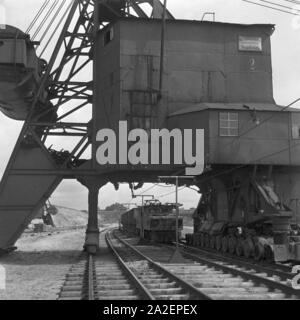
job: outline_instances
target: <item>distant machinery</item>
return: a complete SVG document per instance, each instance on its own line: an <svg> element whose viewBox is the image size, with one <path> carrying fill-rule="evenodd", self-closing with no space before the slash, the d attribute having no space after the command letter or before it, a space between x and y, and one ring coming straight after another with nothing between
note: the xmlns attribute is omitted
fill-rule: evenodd
<svg viewBox="0 0 300 320"><path fill-rule="evenodd" d="M181 184L196 184L203 195L195 216L195 234L191 238L200 233L204 220L213 224L222 222L239 223L239 227L266 219L271 227L272 249L276 260L300 259L300 247L297 235L291 239L289 230L295 209L289 206L291 199L298 199L300 154L299 143L300 114L297 109L278 107L273 97L270 38L274 30L274 25L249 25L200 21L175 20L158 0L139 1L131 0L76 0L70 10L59 39L45 70L38 67L39 61L31 51L35 61L34 74L43 73L37 88L31 82L29 87L34 96L29 108L26 102L22 103L26 90L16 95L21 104L12 104L14 110L29 110L26 114L19 117L26 120L0 186L0 248L5 249L12 247L28 223L63 179L76 179L89 188L89 221L85 248L91 252L97 251L99 238L97 209L99 189L110 181L117 187L122 181L140 186L145 182L156 182L159 175L183 174L186 165L98 165L96 156L99 145L96 135L99 129L106 128L117 130L119 121L128 121L128 130L140 128L147 132L151 129L205 129L205 170L194 182L181 180ZM78 138L75 146L69 150L62 152L47 144L48 139L53 136ZM92 104L92 119L88 122L81 122L73 115ZM90 80L81 72L93 61L93 76ZM0 66L14 65L14 61L6 55L8 61L1 61ZM26 51L31 52L30 39L26 43ZM91 156L87 158L85 154L91 146ZM2 110L9 101L1 102ZM11 38L1 31L0 36Z"/></svg>
<svg viewBox="0 0 300 320"><path fill-rule="evenodd" d="M16 28L7 25L0 33L0 48L1 52L0 59L0 110L7 116L16 120L26 120L30 108L38 89L39 83L47 66L45 61L37 57L34 45L36 44L31 41L29 36ZM49 101L40 101L41 105L39 106L41 109L45 109L49 108ZM46 92L44 92L44 97L46 96Z"/></svg>
<svg viewBox="0 0 300 320"><path fill-rule="evenodd" d="M176 215L174 211L177 205L171 204L163 204L156 200L147 200L144 206L140 207L134 208L121 215L120 221L122 230L128 233L137 235L146 240L164 243L170 243L176 241ZM183 227L183 219L179 217L179 238Z"/></svg>

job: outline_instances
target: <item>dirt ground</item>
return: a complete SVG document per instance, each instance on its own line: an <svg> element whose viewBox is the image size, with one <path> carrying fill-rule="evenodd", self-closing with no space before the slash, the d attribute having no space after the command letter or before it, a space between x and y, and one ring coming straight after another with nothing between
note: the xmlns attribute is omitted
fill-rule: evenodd
<svg viewBox="0 0 300 320"><path fill-rule="evenodd" d="M0 290L0 300L55 300L65 279L65 276L70 268L78 259L81 253L85 235L85 229L58 233L35 235L31 237L27 235L22 237L17 243L18 250L8 256L0 257L0 265L4 266L6 270L6 290Z"/></svg>

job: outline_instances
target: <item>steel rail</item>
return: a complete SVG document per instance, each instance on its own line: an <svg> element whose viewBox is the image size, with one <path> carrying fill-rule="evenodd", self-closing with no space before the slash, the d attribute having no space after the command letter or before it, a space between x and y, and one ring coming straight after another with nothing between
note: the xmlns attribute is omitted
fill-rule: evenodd
<svg viewBox="0 0 300 320"><path fill-rule="evenodd" d="M191 299L206 300L213 300L213 299L194 286L171 272L161 265L155 262L150 258L146 256L141 252L137 249L121 238L114 234L114 237L119 241L129 248L139 256L143 259L147 261L152 268L157 270L157 271L161 272L171 279L176 282L184 289L191 294Z"/></svg>
<svg viewBox="0 0 300 320"><path fill-rule="evenodd" d="M89 255L88 258L88 264L87 268L88 274L88 300L95 300L94 284L95 280L94 274L94 260L92 255Z"/></svg>
<svg viewBox="0 0 300 320"><path fill-rule="evenodd" d="M187 252L181 249L182 255L190 259L226 272L243 278L253 282L259 285L264 285L273 290L280 290L285 294L291 296L297 296L300 300L300 292L285 284L281 283L277 281L262 277L256 274L252 274L235 268L236 267L227 266L219 262L219 263L206 258L201 257Z"/></svg>
<svg viewBox="0 0 300 320"><path fill-rule="evenodd" d="M96 300L95 289L95 283L96 279L94 258L93 255L89 254L87 256L87 265L85 271L87 290L87 300L94 301L92 300ZM108 228L99 231L100 234L105 232L110 229ZM85 288L86 287L82 288L85 289Z"/></svg>
<svg viewBox="0 0 300 320"><path fill-rule="evenodd" d="M112 241L109 232L107 232L105 238L106 238L106 242L108 246L114 255L119 265L131 282L134 283L135 287L137 290L139 294L143 299L144 300L155 300L154 296L149 291L136 276L128 267L125 262L118 253L114 247L112 243Z"/></svg>
<svg viewBox="0 0 300 320"><path fill-rule="evenodd" d="M183 249L185 250L194 251L194 253L198 253L203 254L210 256L214 259L221 259L225 262L226 262L238 265L240 267L244 267L248 268L255 269L259 272L264 272L271 276L274 275L286 280L290 278L292 275L292 273L287 271L276 269L277 268L283 268L283 266L286 270L288 267L274 264L274 269L272 265L268 266L259 263L256 264L241 257L230 256L217 253L210 250L206 250L205 248L198 248L181 244L180 244Z"/></svg>

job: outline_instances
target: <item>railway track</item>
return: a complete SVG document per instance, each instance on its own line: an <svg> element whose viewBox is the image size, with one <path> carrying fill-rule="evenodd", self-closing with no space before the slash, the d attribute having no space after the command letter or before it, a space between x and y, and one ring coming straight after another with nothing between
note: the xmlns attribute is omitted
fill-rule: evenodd
<svg viewBox="0 0 300 320"><path fill-rule="evenodd" d="M139 245L131 241L115 231L101 232L101 242L102 246L99 254L94 256L84 255L78 263L71 268L59 297L60 300L192 300L229 300L234 299L239 300L246 299L265 300L300 299L300 292L291 288L289 281L291 274L284 271L265 267L230 258L219 257L211 254L196 251L187 247L181 247L180 251L185 259L183 263L168 263L168 259L174 250L172 246Z"/></svg>
<svg viewBox="0 0 300 320"><path fill-rule="evenodd" d="M295 290L290 286L289 281L292 277L291 275L281 271L269 269L259 266L254 266L244 262L223 261L225 259L219 259L206 257L193 254L186 250L182 250L182 255L186 258L197 263L197 267L195 267L196 274L194 276L186 275L186 268L183 266L170 266L170 270L180 276L184 275L196 286L213 299L229 299L248 300L252 299L259 300L267 300L300 299L300 292Z"/></svg>
<svg viewBox="0 0 300 320"><path fill-rule="evenodd" d="M108 251L110 249L110 257L108 257L107 252L103 251L98 255L94 256L88 255L83 255L80 261L70 269L60 293L59 300L177 300L200 299L205 299L209 298L193 286L142 254L123 240L115 236L111 232L106 232L105 237ZM102 233L101 240L104 240L104 233Z"/></svg>
<svg viewBox="0 0 300 320"><path fill-rule="evenodd" d="M79 262L71 267L60 293L58 300L137 300L152 299L152 297L146 289L139 282L126 264L110 244L105 234L109 230L103 230L100 235L100 242L102 245L100 253L94 256L93 255L83 254Z"/></svg>
<svg viewBox="0 0 300 320"><path fill-rule="evenodd" d="M199 300L206 300L208 297L191 284L176 275L160 264L157 263L148 257L131 245L126 241L113 233L106 235L114 248L134 273L139 282L146 288L152 297L152 300L188 300L192 299Z"/></svg>
<svg viewBox="0 0 300 320"><path fill-rule="evenodd" d="M280 271L284 272L288 274L289 274L295 263L290 262L288 263L278 263L270 261L265 260L261 261L258 261L253 258L246 258L242 256L238 256L233 254L227 253L222 253L215 250L209 248L197 247L189 245L187 245L185 241L180 241L180 246L185 248L186 249L200 254L218 258L221 258L225 260L232 261L239 261L247 264L251 264L254 266L260 266L262 267Z"/></svg>
<svg viewBox="0 0 300 320"><path fill-rule="evenodd" d="M197 253L191 251L188 247L179 249L186 260L186 263L178 264L163 263L162 265L178 277L189 283L199 290L209 299L215 300L222 299L236 299L240 300L244 299L248 300L253 299L265 300L272 299L300 299L300 292L293 289L290 285L291 273L275 268L267 267L229 258L226 259L222 256L208 256L207 252ZM148 256L159 258L159 253L166 255L166 247L173 252L174 248L169 246L143 246L140 250Z"/></svg>
<svg viewBox="0 0 300 320"><path fill-rule="evenodd" d="M242 257L239 257L228 254L223 254L210 250L188 246L182 243L180 246L185 252L206 257L215 261L221 261L226 264L236 265L237 267L241 267L255 270L259 273L265 273L269 275L273 275L279 277L283 281L288 281L294 276L291 272L293 265L291 264L282 264L263 262L258 262L254 260L250 260Z"/></svg>

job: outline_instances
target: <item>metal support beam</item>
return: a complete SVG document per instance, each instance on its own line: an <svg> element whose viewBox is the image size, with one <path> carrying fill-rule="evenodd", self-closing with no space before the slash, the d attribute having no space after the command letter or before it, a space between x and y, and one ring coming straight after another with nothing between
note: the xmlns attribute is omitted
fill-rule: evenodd
<svg viewBox="0 0 300 320"><path fill-rule="evenodd" d="M185 180L189 179L193 179L194 181L195 176L162 176L158 179L175 180L175 192L176 200L175 198L176 204L176 231L175 229L176 235L176 248L169 262L172 263L180 263L185 260L184 259L181 254L179 250L179 211L178 192L179 180L181 179Z"/></svg>
<svg viewBox="0 0 300 320"><path fill-rule="evenodd" d="M84 248L87 252L91 254L95 254L99 249L99 232L98 209L98 201L99 191L103 184L100 179L94 178L82 178L78 180L81 183L88 189L88 223L86 233L86 237L85 241Z"/></svg>
<svg viewBox="0 0 300 320"><path fill-rule="evenodd" d="M98 213L98 203L99 187L95 185L89 185L88 190L89 190L88 199L88 224L87 228L86 235L85 249L90 253L95 253L98 251L99 247L99 236Z"/></svg>

